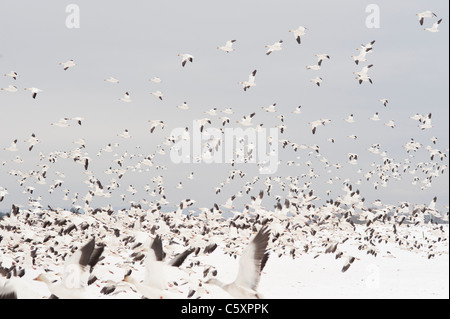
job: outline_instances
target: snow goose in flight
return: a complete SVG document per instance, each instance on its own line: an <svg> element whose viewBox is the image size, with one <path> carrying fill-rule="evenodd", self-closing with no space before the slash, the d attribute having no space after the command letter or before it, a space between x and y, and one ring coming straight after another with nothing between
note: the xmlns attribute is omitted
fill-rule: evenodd
<svg viewBox="0 0 450 319"><path fill-rule="evenodd" d="M359 72L353 72L358 76L355 78L359 80L359 84L361 84L364 82L370 82L372 85L373 83L372 79L368 76L368 70L374 65L372 64L367 66L366 66Z"/></svg>
<svg viewBox="0 0 450 319"><path fill-rule="evenodd" d="M6 88L1 88L2 91L5 91L9 92L14 93L18 91L17 87L12 85L10 85Z"/></svg>
<svg viewBox="0 0 450 319"><path fill-rule="evenodd" d="M369 51L363 50L360 48L356 49L361 52L356 56L352 56L352 57L357 66L358 64L359 66L359 62L365 62L367 61L366 56Z"/></svg>
<svg viewBox="0 0 450 319"><path fill-rule="evenodd" d="M369 119L373 121L378 121L380 120L379 115L379 113L377 112L370 118Z"/></svg>
<svg viewBox="0 0 450 319"><path fill-rule="evenodd" d="M273 103L273 104L267 107L260 107L267 112L268 112L272 113L277 111L275 109L276 103Z"/></svg>
<svg viewBox="0 0 450 319"><path fill-rule="evenodd" d="M320 125L325 125L325 123L321 120L315 120L317 121L308 122L310 123L307 123L311 125L312 133L313 134L315 134L317 129Z"/></svg>
<svg viewBox="0 0 450 319"><path fill-rule="evenodd" d="M373 46L376 41L374 40L369 43L365 45L362 44L361 47L363 50L368 51L372 50L373 48Z"/></svg>
<svg viewBox="0 0 450 319"><path fill-rule="evenodd" d="M320 77L317 77L309 81L315 83L316 85L320 87L320 86L323 81L324 80Z"/></svg>
<svg viewBox="0 0 450 319"><path fill-rule="evenodd" d="M119 98L119 100L127 103L133 102L132 101L128 92L126 92L123 98Z"/></svg>
<svg viewBox="0 0 450 319"><path fill-rule="evenodd" d="M222 113L232 115L230 114L234 114L234 111L233 113L232 108L226 108L226 109L222 111Z"/></svg>
<svg viewBox="0 0 450 319"><path fill-rule="evenodd" d="M104 80L105 81L111 83L118 84L119 82L119 80L113 77L110 77Z"/></svg>
<svg viewBox="0 0 450 319"><path fill-rule="evenodd" d="M176 107L182 110L188 110L189 108L188 104L186 103L188 102L185 102L181 105L180 105Z"/></svg>
<svg viewBox="0 0 450 319"><path fill-rule="evenodd" d="M17 72L13 71L10 71L10 72L3 75L6 76L13 78L15 80L16 80L18 76Z"/></svg>
<svg viewBox="0 0 450 319"><path fill-rule="evenodd" d="M17 140L18 139L14 140L8 148L4 148L4 150L12 152L16 152L18 151L17 144Z"/></svg>
<svg viewBox="0 0 450 319"><path fill-rule="evenodd" d="M241 84L242 84L244 91L245 91L251 87L252 87L256 86L255 79L255 75L256 77L257 70L254 70L249 76L249 77L248 81L243 81L238 83Z"/></svg>
<svg viewBox="0 0 450 319"><path fill-rule="evenodd" d="M59 122L51 123L52 126L63 127L67 127L71 125L69 124L68 123L69 118L62 118L57 121Z"/></svg>
<svg viewBox="0 0 450 319"><path fill-rule="evenodd" d="M0 202L2 202L3 201L5 197L8 193L7 189L6 189L2 187L0 187Z"/></svg>
<svg viewBox="0 0 450 319"><path fill-rule="evenodd" d="M318 59L318 65L321 66L323 60L328 59L329 61L330 57L328 54L315 54L315 55Z"/></svg>
<svg viewBox="0 0 450 319"><path fill-rule="evenodd" d="M70 68L75 66L76 65L73 60L70 60L66 62L62 62L58 64L61 65L62 65L65 71L66 70Z"/></svg>
<svg viewBox="0 0 450 319"><path fill-rule="evenodd" d="M235 40L230 40L226 42L225 46L218 46L217 49L224 51L228 53L234 51L234 49L232 47L233 43L237 41Z"/></svg>
<svg viewBox="0 0 450 319"><path fill-rule="evenodd" d="M434 33L440 32L438 28L440 24L442 21L442 19L441 19L439 20L433 24L431 28L425 28L424 30Z"/></svg>
<svg viewBox="0 0 450 319"><path fill-rule="evenodd" d="M154 83L161 83L162 81L160 78L155 76L156 77L150 78L152 79L148 80Z"/></svg>
<svg viewBox="0 0 450 319"><path fill-rule="evenodd" d="M300 26L298 29L294 30L290 30L288 31L293 33L295 38L299 45L300 43L301 45L301 37L306 35L305 30L307 30L307 28Z"/></svg>
<svg viewBox="0 0 450 319"><path fill-rule="evenodd" d="M123 281L127 282L135 286L136 289L146 298L161 298L165 297L164 290L166 287L168 282L167 277L167 266L174 267L180 267L186 259L195 249L187 249L182 252L169 261L165 262L166 254L163 249L161 236L157 235L151 242L150 249L144 246L144 251L148 251L145 261L145 275L144 280L142 283L129 275L126 276Z"/></svg>
<svg viewBox="0 0 450 319"><path fill-rule="evenodd" d="M320 70L321 66L318 64L314 65L312 65L306 66L306 69L311 70L316 70L314 71Z"/></svg>
<svg viewBox="0 0 450 319"><path fill-rule="evenodd" d="M123 133L117 134L118 137L121 137L125 139L128 139L132 137L129 133L128 129L125 129Z"/></svg>
<svg viewBox="0 0 450 319"><path fill-rule="evenodd" d="M165 126L165 123L161 120L149 120L149 121L151 124L150 132L153 133L156 127L160 126L163 130Z"/></svg>
<svg viewBox="0 0 450 319"><path fill-rule="evenodd" d="M235 298L244 299L260 299L262 296L257 291L258 286L260 279L261 273L268 259L269 255L267 248L270 236L270 232L266 227L262 227L243 252L242 256L240 257L238 274L236 278L232 283L226 284L215 278L211 278L204 283L218 286Z"/></svg>
<svg viewBox="0 0 450 319"><path fill-rule="evenodd" d="M301 114L302 112L301 111L301 107L303 106L297 106L294 111L291 112L294 114Z"/></svg>
<svg viewBox="0 0 450 319"><path fill-rule="evenodd" d="M432 113L429 113L427 117L424 117L419 121L423 124L419 124L419 126L417 126L423 130L428 129L434 127L431 124Z"/></svg>
<svg viewBox="0 0 450 319"><path fill-rule="evenodd" d="M353 114L351 114L348 116L349 117L344 120L349 123L353 123L355 122Z"/></svg>
<svg viewBox="0 0 450 319"><path fill-rule="evenodd" d="M380 99L380 102L386 107L388 106L386 105L390 102L389 101L388 99Z"/></svg>
<svg viewBox="0 0 450 319"><path fill-rule="evenodd" d="M163 93L160 91L156 91L151 93L149 93L155 96L161 100L163 100Z"/></svg>
<svg viewBox="0 0 450 319"><path fill-rule="evenodd" d="M36 137L34 133L33 133L30 138L24 141L24 142L29 143L29 151L31 151L35 145L36 145L40 142L39 141Z"/></svg>
<svg viewBox="0 0 450 319"><path fill-rule="evenodd" d="M423 25L425 17L426 18L438 17L437 16L437 15L431 11L423 11L425 12L417 13L416 16L418 17L420 25Z"/></svg>
<svg viewBox="0 0 450 319"><path fill-rule="evenodd" d="M251 114L247 116L242 116L244 117L240 120L242 121L238 121L235 123L241 124L245 126L250 126L252 125L251 121L255 114L256 113L251 113Z"/></svg>
<svg viewBox="0 0 450 319"><path fill-rule="evenodd" d="M26 90L31 91L32 95L32 98L35 99L38 93L43 91L37 88L31 87L33 88L27 88L23 89Z"/></svg>
<svg viewBox="0 0 450 319"><path fill-rule="evenodd" d="M182 57L182 67L186 67L185 66L188 61L192 63L194 58L192 55L188 54L178 54L178 56Z"/></svg>
<svg viewBox="0 0 450 319"><path fill-rule="evenodd" d="M270 55L272 52L277 51L281 51L282 49L281 44L282 46L283 41L281 39L280 41L275 43L276 44L271 45L267 45L264 47L268 48L268 52L267 50L266 55Z"/></svg>
<svg viewBox="0 0 450 319"><path fill-rule="evenodd" d="M61 281L57 282L53 282L46 274L40 274L35 280L46 283L51 293L55 296L61 299L81 299L87 297L87 290L86 290L90 273L99 260L104 249L105 246L95 247L95 239L91 239L89 242L79 249L68 259L64 262L64 270Z"/></svg>
<svg viewBox="0 0 450 319"><path fill-rule="evenodd" d="M386 126L393 128L395 127L395 122L392 120L388 121L390 122L385 123L385 127Z"/></svg>

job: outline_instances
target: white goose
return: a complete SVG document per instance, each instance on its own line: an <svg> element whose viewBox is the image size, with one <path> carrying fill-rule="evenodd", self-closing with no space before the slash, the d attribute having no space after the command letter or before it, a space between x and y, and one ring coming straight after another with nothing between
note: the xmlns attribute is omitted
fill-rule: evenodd
<svg viewBox="0 0 450 319"><path fill-rule="evenodd" d="M301 37L306 35L305 30L309 30L301 25L298 29L294 30L290 30L288 31L293 33L295 38L299 45L300 43L301 45Z"/></svg>
<svg viewBox="0 0 450 319"><path fill-rule="evenodd" d="M17 72L13 71L10 71L10 72L3 75L6 76L13 78L15 80L16 80L18 76Z"/></svg>
<svg viewBox="0 0 450 319"><path fill-rule="evenodd" d="M425 28L424 30L434 33L440 32L438 28L440 24L442 21L442 19L441 19L439 20L433 24L431 28Z"/></svg>
<svg viewBox="0 0 450 319"><path fill-rule="evenodd" d="M163 100L163 93L160 91L156 91L151 93L149 93L155 96L161 100Z"/></svg>
<svg viewBox="0 0 450 319"><path fill-rule="evenodd" d="M75 66L76 65L73 60L70 60L66 62L62 62L58 64L61 65L62 65L64 70L66 71L67 70L70 68Z"/></svg>
<svg viewBox="0 0 450 319"><path fill-rule="evenodd" d="M23 90L31 91L32 95L32 98L35 99L38 93L43 91L37 88L31 87L33 88L26 88Z"/></svg>
<svg viewBox="0 0 450 319"><path fill-rule="evenodd" d="M256 74L257 70L254 70L250 75L248 81L243 81L238 83L238 84L242 84L244 91L245 91L251 87L252 87L256 86L255 79Z"/></svg>
<svg viewBox="0 0 450 319"><path fill-rule="evenodd" d="M78 250L68 259L64 262L64 270L61 281L54 282L45 274L40 274L35 280L46 283L51 293L58 298L63 299L80 299L88 297L86 288L90 273L99 260L100 257L104 249L104 245L98 248L95 247L95 239L94 238Z"/></svg>
<svg viewBox="0 0 450 319"><path fill-rule="evenodd" d="M123 98L119 98L119 100L127 103L133 102L132 101L128 92L126 92Z"/></svg>
<svg viewBox="0 0 450 319"><path fill-rule="evenodd" d="M2 91L6 91L12 93L14 93L18 91L17 87L12 85L10 85L6 88L1 88Z"/></svg>
<svg viewBox="0 0 450 319"><path fill-rule="evenodd" d="M232 47L233 43L237 41L235 40L230 40L226 42L225 46L218 46L217 49L224 51L228 53L234 51L234 49Z"/></svg>
<svg viewBox="0 0 450 319"><path fill-rule="evenodd" d="M272 52L277 51L281 51L282 49L281 44L282 46L283 41L281 39L280 41L275 43L272 45L267 45L264 47L268 48L268 52L267 50L266 55L270 55Z"/></svg>
<svg viewBox="0 0 450 319"><path fill-rule="evenodd" d="M226 284L215 278L211 278L204 283L216 285L220 287L234 298L249 299L259 299L262 297L257 290L260 279L261 273L269 257L267 250L270 232L266 227L262 227L250 243L245 249L239 261L239 271L237 277L232 283Z"/></svg>
<svg viewBox="0 0 450 319"><path fill-rule="evenodd" d="M252 125L251 121L255 114L256 113L251 113L251 114L247 116L242 116L244 117L240 120L242 121L237 121L236 123L246 126L250 126Z"/></svg>
<svg viewBox="0 0 450 319"><path fill-rule="evenodd" d="M423 11L425 12L417 13L416 16L418 17L420 25L423 25L425 17L426 18L438 17L437 16L437 15L431 11Z"/></svg>
<svg viewBox="0 0 450 319"><path fill-rule="evenodd" d="M320 86L323 81L324 80L320 77L317 77L309 81L315 83L316 85L320 87Z"/></svg>
<svg viewBox="0 0 450 319"><path fill-rule="evenodd" d="M185 66L188 61L192 63L194 59L194 57L192 55L188 54L178 54L178 56L182 57L182 67L186 67Z"/></svg>
<svg viewBox="0 0 450 319"><path fill-rule="evenodd" d="M104 80L105 81L111 83L118 84L119 82L119 80L113 77L110 77Z"/></svg>

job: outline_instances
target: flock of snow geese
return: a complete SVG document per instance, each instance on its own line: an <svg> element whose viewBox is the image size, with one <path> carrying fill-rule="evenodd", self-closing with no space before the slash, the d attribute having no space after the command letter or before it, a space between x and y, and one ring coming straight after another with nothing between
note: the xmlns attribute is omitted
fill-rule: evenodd
<svg viewBox="0 0 450 319"><path fill-rule="evenodd" d="M99 174L90 170L90 163L96 160L86 152L87 141L81 138L72 143L77 146L69 151L39 152L39 169L26 172L11 166L23 164L22 157L0 163L4 167L10 167L9 174L17 178L18 186L29 198L27 205L13 205L11 210L0 219L0 298L97 298L106 297L181 298L202 298L209 294L211 285L219 286L233 298L263 298L257 287L269 259L286 256L301 260L302 254L335 254L337 262L342 262L342 272L346 272L358 258L346 252L345 245L351 244L371 256L392 257L385 244L422 254L428 259L448 252L448 225L448 209L443 215L436 206L436 196L427 204L400 202L396 205L386 204L378 200L369 205L356 186L362 182L341 181L343 194L320 204L320 199L311 188L310 180L318 177L311 161L304 163L310 168L308 173L297 176L254 177L247 180L242 190L233 195L224 203L215 204L210 208L196 208L194 199L183 199L172 212L165 191L164 176L153 176L143 191L132 185L120 185L124 174L163 171L164 165L155 165L155 158L167 154L161 146L152 154L117 154L105 173L110 179L107 185ZM373 144L367 151L380 156L381 161L368 171L358 170L365 181L373 181L374 188L387 187L389 180L399 180L406 174L413 176L412 184L418 184L424 189L431 187L432 181L445 173L447 153L436 148L438 138L432 137L430 145L424 146L412 139L403 145L408 157L400 162L388 157L380 144ZM52 168L53 163L70 159L85 173L88 191L84 196L64 188L65 174ZM226 284L210 258L217 250L235 258L238 271L234 281ZM282 148L290 147L295 151L306 150L328 170L341 168L342 164L332 164L321 154L319 145L301 145L286 139L279 139ZM61 190L71 209L55 208L45 204L39 193L39 187L46 187L50 194ZM110 205L106 207L93 207L93 199L115 197L120 189L123 202L129 204L129 208L116 210ZM215 188L216 195L235 180L248 178L247 173L234 167L233 163L228 177ZM351 57L357 65L368 61L367 55L373 52L375 40L356 49L360 54ZM431 129L432 113L411 115L411 120L418 121L420 131ZM83 126L84 117L67 117L50 124L62 129L71 125ZM368 64L355 74L359 83L374 83L368 73L374 64ZM422 148L428 152L430 161L412 165L411 156ZM262 206L266 196L271 196L276 187L288 194L275 196L276 204L273 208ZM28 152L36 152L40 141L37 133L24 140ZM239 82L245 92L255 87L257 70L253 70L246 81ZM301 27L290 31L299 45L303 45L308 28ZM328 54L316 54L318 64L306 66L307 70L320 70L324 61L332 59ZM309 122L313 135L321 127L332 123L328 118ZM151 134L167 126L163 120L149 120ZM119 143L110 143L96 153L98 158L117 149ZM267 56L282 50L283 40L267 46ZM231 108L220 111L215 108L205 112L210 116L235 114ZM256 111L236 122L245 126L252 126ZM3 152L18 153L22 143L16 139ZM233 39L216 49L229 53L235 52ZM194 61L194 55L179 54L183 68ZM14 191L0 185L0 204ZM437 16L432 11L417 14L420 23ZM77 66L73 59L59 64L65 72ZM249 196L243 208L236 211L234 200ZM207 141L205 149L212 153L218 141ZM43 89L26 88L35 100ZM180 137L165 137L165 145L172 146ZM442 18L425 31L437 33ZM350 153L348 164L358 164L358 154ZM127 129L116 136L124 139L132 139L131 133ZM275 103L262 109L269 114L277 112ZM10 93L19 91L14 84L0 90ZM3 75L17 81L19 73L12 71ZM119 100L126 103L133 102L127 91ZM164 97L160 90L150 93L161 101ZM280 132L285 131L284 116L280 114ZM317 77L310 81L320 87L324 79ZM224 126L230 123L230 118L222 116L219 121ZM116 85L120 80L109 76L105 81ZM345 119L348 124L356 122L353 113ZM201 131L212 119L201 119ZM127 200L143 193L145 197L139 201ZM390 100L383 98L379 102L387 109ZM295 116L303 112L299 105L291 113ZM391 120L384 125L394 129L397 125ZM189 105L185 102L177 109L188 110ZM380 121L378 111L369 120ZM163 80L154 76L150 81L157 84ZM251 160L251 151L240 155ZM300 165L294 161L288 161L286 165ZM326 183L333 184L338 180L331 178ZM195 179L193 171L186 179ZM176 188L184 188L181 180ZM251 195L254 188L259 193Z"/></svg>

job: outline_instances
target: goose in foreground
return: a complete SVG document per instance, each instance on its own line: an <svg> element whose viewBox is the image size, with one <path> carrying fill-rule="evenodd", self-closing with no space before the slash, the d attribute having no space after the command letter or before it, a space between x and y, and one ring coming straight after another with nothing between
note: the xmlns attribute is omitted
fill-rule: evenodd
<svg viewBox="0 0 450 319"><path fill-rule="evenodd" d="M305 30L307 30L307 28L300 26L298 29L294 30L290 30L288 31L293 33L295 38L299 45L300 43L301 45L301 37L306 35Z"/></svg>
<svg viewBox="0 0 450 319"><path fill-rule="evenodd" d="M439 32L439 29L438 28L440 24L442 21L442 19L439 20L433 24L431 28L425 28L424 30L434 33Z"/></svg>
<svg viewBox="0 0 450 319"><path fill-rule="evenodd" d="M192 55L188 54L179 54L177 55L182 57L182 67L186 67L185 66L188 61L192 63L194 58Z"/></svg>
<svg viewBox="0 0 450 319"><path fill-rule="evenodd" d="M27 88L23 89L26 90L31 91L32 95L32 98L35 99L38 93L43 91L37 88L31 87L33 88Z"/></svg>
<svg viewBox="0 0 450 319"><path fill-rule="evenodd" d="M238 83L238 84L242 84L244 91L245 91L251 87L252 87L256 86L255 79L256 74L257 70L254 70L249 76L249 77L248 81L243 81Z"/></svg>
<svg viewBox="0 0 450 319"><path fill-rule="evenodd" d="M51 293L58 298L63 299L79 299L87 297L86 287L87 287L90 274L99 260L104 249L105 246L95 247L95 239L93 238L86 244L75 252L64 264L64 270L61 281L54 282L45 274L40 274L35 280L46 283Z"/></svg>
<svg viewBox="0 0 450 319"><path fill-rule="evenodd" d="M270 233L267 227L262 227L254 238L246 248L240 258L238 275L232 283L226 284L216 278L212 278L205 282L207 284L212 284L220 287L234 298L251 299L259 299L262 297L257 290L260 279L261 273L268 259L269 255L267 249Z"/></svg>
<svg viewBox="0 0 450 319"><path fill-rule="evenodd" d="M166 254L163 249L161 236L157 235L155 239L153 239L145 259L145 276L143 282L139 281L130 274L124 277L123 281L127 282L133 285L145 298L154 299L156 298L161 299L166 297L164 291L167 287L168 282L166 272L166 267L180 267L186 259L195 249L190 248L177 255L169 261L165 263L165 258Z"/></svg>
<svg viewBox="0 0 450 319"><path fill-rule="evenodd" d="M426 18L438 17L437 16L437 15L431 11L423 11L425 12L417 13L416 16L418 17L420 25L423 25L425 17Z"/></svg>
<svg viewBox="0 0 450 319"><path fill-rule="evenodd" d="M224 51L228 53L234 51L234 49L232 47L233 43L237 41L235 40L230 40L226 42L225 46L218 46L217 49Z"/></svg>

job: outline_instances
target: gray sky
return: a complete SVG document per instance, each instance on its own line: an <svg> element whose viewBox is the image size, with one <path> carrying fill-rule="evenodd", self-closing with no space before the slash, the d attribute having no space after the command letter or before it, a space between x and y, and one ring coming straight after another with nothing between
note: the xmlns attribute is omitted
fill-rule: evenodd
<svg viewBox="0 0 450 319"><path fill-rule="evenodd" d="M402 174L400 181L390 180L387 188L373 189L374 178L367 183L362 175L375 168L370 164L382 164L382 158L366 150L377 142L394 162L402 163L409 155L402 146L412 138L424 145L410 160L412 166L430 162L426 144L448 154L448 1L376 1L381 11L381 27L376 29L366 28L366 6L372 2L356 1L301 2L297 1L211 1L137 1L131 2L95 1L16 1L3 3L0 13L0 75L14 70L20 74L17 80L0 76L0 86L17 85L19 92L0 92L0 160L8 163L0 168L0 186L8 189L9 195L0 205L0 209L9 208L12 203L25 204L29 194L23 194L14 177L7 173L13 168L26 172L38 169L40 152L69 151L77 147L72 142L79 138L86 138L88 155L93 159L90 168L105 185L111 177L102 173L109 167L115 168L113 153L97 157L98 151L109 143L120 143L115 153L152 154L174 127L192 127L192 121L206 116L204 112L214 107L220 110L230 107L234 110L230 127L240 126L235 121L252 112L257 112L253 122L268 128L281 124L276 115L285 114L287 130L279 138L306 145L319 144L322 154L331 164L340 163L345 167L338 170L332 167L328 171L316 156L307 154L312 150L279 149L281 164L275 176L294 176L309 172L305 162L310 160L319 177L315 179L303 178L302 182L311 181L316 194L325 200L341 195L342 181L347 178L353 183L362 178L357 187L369 203L379 198L388 203L407 201L420 204L427 203L437 194L439 208L449 202L448 173L433 179L432 187L425 190L411 184L413 176L408 173ZM166 171L152 169L141 174L130 172L120 181L121 189L114 192L112 200L94 199L93 206L106 204L121 205L120 196L131 183L139 189L135 196L127 195L127 200L156 200L145 195L142 185L151 184L151 177L164 175L167 198L175 204L184 198L196 199L199 207L210 207L214 202L221 203L258 175L256 165L250 164L236 167L247 172L246 177L226 185L218 196L212 188L224 181L232 167L224 164L174 165L167 156L156 156L154 163L168 166ZM33 197L43 196L42 203L57 206L67 205L60 189L49 196L47 190L57 171L66 173L64 187L84 195L88 190L82 168L71 160L61 160L50 169L47 185L39 186ZM415 14L429 9L443 19L439 33L428 33L422 29L431 26L438 18L426 19L422 28ZM351 57L359 46L376 39L373 52L367 55L369 62L356 66ZM72 3L80 7L80 29L66 28L66 6ZM409 117L416 113L432 115L433 129L421 131ZM369 63L374 65L369 72L375 84L359 85L353 74ZM49 125L62 117L84 116L83 125L60 128ZM332 60L324 61L320 71L307 70L304 66L316 64L315 53L328 53ZM255 86L245 93L237 82L246 80L253 69L258 69ZM308 122L325 117L333 121L312 135ZM300 46L289 31L301 25L309 29ZM166 121L167 127L150 135L149 119ZM31 153L24 142L33 132L41 142ZM283 50L267 56L265 46L283 40ZM230 55L215 48L235 38L234 51ZM191 53L196 59L182 68L178 53ZM34 101L23 88L33 86L43 90ZM64 72L58 63L73 59L77 66ZM358 166L350 165L346 154L351 152L359 155ZM17 138L19 153L2 150ZM277 102L277 113L266 113L260 108ZM134 138L124 141L116 136L127 128ZM118 101L127 90L131 94L132 104ZM164 101L160 101L149 93L158 90L164 92ZM103 82L109 75L119 78L119 85ZM324 81L320 88L309 81L317 75ZM191 108L188 112L177 109L185 100ZM374 122L367 119L377 111L382 121ZM357 123L349 124L343 120L353 113ZM302 115L290 114L297 105L302 105ZM154 75L163 80L159 85L148 81ZM25 159L22 165L11 161L18 155ZM386 109L378 100L383 98L391 100ZM335 176L342 178L331 185L324 183ZM383 125L393 119L397 126L393 129ZM220 127L218 118L209 116L213 121L212 127ZM254 185L253 195L263 188L262 183ZM287 195L275 186L272 195ZM295 160L300 166L286 166L287 160ZM436 146L429 140L433 136L439 137ZM191 171L195 172L195 180L186 179ZM174 189L180 180L185 189ZM347 138L352 134L359 136L356 141ZM333 190L329 198L324 192L328 189ZM326 141L334 137L335 144ZM259 175L262 182L267 176ZM448 158L441 163L448 165Z"/></svg>

